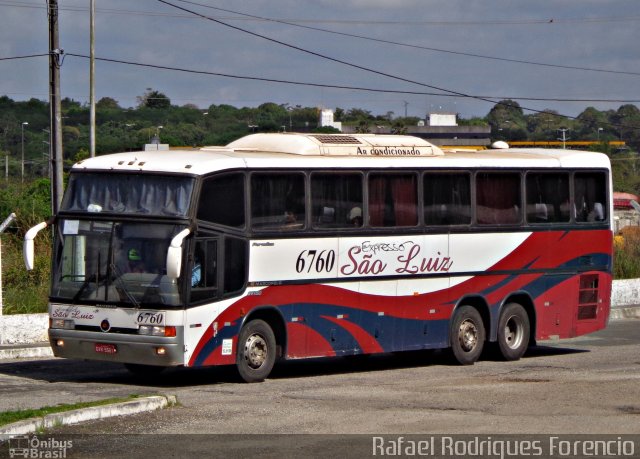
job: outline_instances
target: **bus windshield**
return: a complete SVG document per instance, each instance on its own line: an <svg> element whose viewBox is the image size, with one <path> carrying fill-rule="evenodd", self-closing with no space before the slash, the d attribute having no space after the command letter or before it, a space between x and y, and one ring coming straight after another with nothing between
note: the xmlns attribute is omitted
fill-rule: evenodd
<svg viewBox="0 0 640 459"><path fill-rule="evenodd" d="M153 307L179 306L184 304L181 290L177 281L166 276L166 256L171 239L185 227L181 225L64 219L60 222L57 253L54 265L52 296L55 300L76 303L97 302L123 305Z"/></svg>
<svg viewBox="0 0 640 459"><path fill-rule="evenodd" d="M128 214L166 216L186 216L190 202L194 179L189 177L145 175L142 179L139 175L111 173L107 174L76 172L71 174L67 191L61 207L61 211L78 212L108 212L122 214Z"/></svg>

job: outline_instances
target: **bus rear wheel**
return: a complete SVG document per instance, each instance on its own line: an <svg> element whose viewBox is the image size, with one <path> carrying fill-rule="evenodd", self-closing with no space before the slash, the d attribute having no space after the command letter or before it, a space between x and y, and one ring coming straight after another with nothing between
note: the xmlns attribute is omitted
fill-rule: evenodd
<svg viewBox="0 0 640 459"><path fill-rule="evenodd" d="M471 306L465 305L457 308L451 321L450 340L451 350L456 361L463 365L471 365L478 360L483 350L485 339L485 330L481 315L476 309Z"/></svg>
<svg viewBox="0 0 640 459"><path fill-rule="evenodd" d="M239 336L236 357L236 364L240 377L246 382L250 383L257 382L261 382L268 377L274 366L276 354L276 342L274 333L270 326L263 320L256 319L249 322L242 328Z"/></svg>
<svg viewBox="0 0 640 459"><path fill-rule="evenodd" d="M520 359L524 354L529 344L530 332L530 324L527 312L519 303L510 303L505 305L499 319L497 334L498 347L500 354L505 360L512 361Z"/></svg>

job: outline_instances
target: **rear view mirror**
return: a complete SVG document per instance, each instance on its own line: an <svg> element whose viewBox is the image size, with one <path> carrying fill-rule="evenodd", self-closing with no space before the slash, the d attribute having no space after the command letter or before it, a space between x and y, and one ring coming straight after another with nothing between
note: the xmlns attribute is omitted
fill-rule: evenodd
<svg viewBox="0 0 640 459"><path fill-rule="evenodd" d="M167 276L172 279L176 279L180 277L182 257L182 244L184 239L192 232L187 228L182 231L175 236L173 238L168 249L166 263L166 268Z"/></svg>
<svg viewBox="0 0 640 459"><path fill-rule="evenodd" d="M24 239L23 250L23 256L25 264L27 270L32 270L34 266L34 240L38 232L47 227L47 222L42 222L37 225L29 229L25 235Z"/></svg>

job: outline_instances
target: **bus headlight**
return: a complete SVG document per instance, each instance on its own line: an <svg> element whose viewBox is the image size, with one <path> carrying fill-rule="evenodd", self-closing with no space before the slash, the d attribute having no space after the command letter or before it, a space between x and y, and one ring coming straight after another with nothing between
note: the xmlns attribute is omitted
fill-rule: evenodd
<svg viewBox="0 0 640 459"><path fill-rule="evenodd" d="M153 336L176 337L176 330L175 326L161 326L143 325L139 326L138 334L145 335Z"/></svg>
<svg viewBox="0 0 640 459"><path fill-rule="evenodd" d="M75 324L74 320L64 319L52 319L50 323L50 328L55 329L64 329L71 330L75 329Z"/></svg>

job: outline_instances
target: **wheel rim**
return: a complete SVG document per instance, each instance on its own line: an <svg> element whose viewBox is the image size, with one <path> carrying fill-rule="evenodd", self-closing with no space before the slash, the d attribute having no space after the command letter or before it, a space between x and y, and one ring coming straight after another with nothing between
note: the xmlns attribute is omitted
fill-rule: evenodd
<svg viewBox="0 0 640 459"><path fill-rule="evenodd" d="M504 341L506 346L511 349L516 349L520 347L522 343L524 334L524 326L522 322L518 316L512 316L507 319L504 328Z"/></svg>
<svg viewBox="0 0 640 459"><path fill-rule="evenodd" d="M463 351L468 352L472 351L476 346L478 342L478 329L474 321L470 319L465 319L460 325L458 333L458 339L460 344Z"/></svg>
<svg viewBox="0 0 640 459"><path fill-rule="evenodd" d="M246 340L244 348L244 359L250 368L256 369L260 368L264 364L267 359L268 353L268 346L266 340L261 336L257 334L253 334Z"/></svg>

